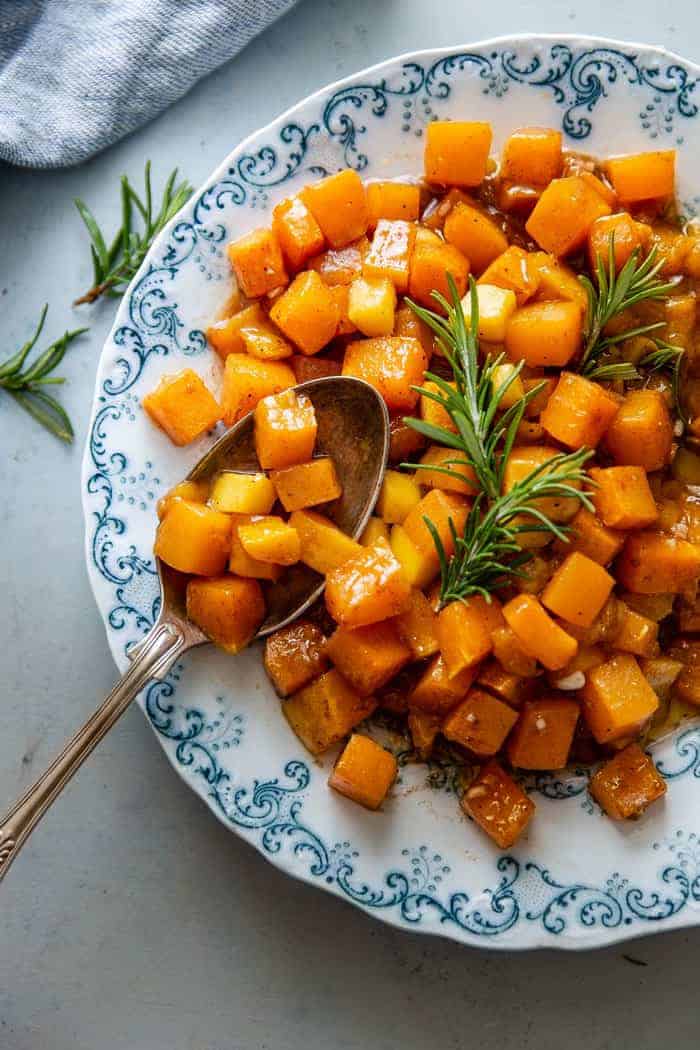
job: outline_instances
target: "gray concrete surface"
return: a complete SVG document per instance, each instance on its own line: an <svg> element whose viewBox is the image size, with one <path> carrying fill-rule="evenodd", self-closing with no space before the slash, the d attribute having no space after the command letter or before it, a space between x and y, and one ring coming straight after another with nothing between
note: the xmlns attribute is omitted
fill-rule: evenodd
<svg viewBox="0 0 700 1050"><path fill-rule="evenodd" d="M131 710L55 806L0 889L0 1049L7 1050L366 1050L475 1047L553 1050L651 1050L670 1040L677 1050L697 1045L697 959L700 931L670 935L583 955L507 955L472 951L388 929L345 905L281 875L216 822L171 770L140 712ZM116 214L115 188L121 171L136 177L148 156L160 176L178 163L196 185L239 139L321 84L397 52L520 30L589 32L664 44L700 61L700 9L694 0L561 3L556 0L508 0L492 6L456 0L307 0L160 119L82 169L55 174L0 170L0 354L24 340L43 302L50 301L49 332L77 323L68 303L88 283L87 245L70 201L80 193L108 223ZM115 674L84 570L79 470L96 360L114 312L109 304L89 312L92 335L66 359L64 397L78 428L75 446L65 450L4 399L0 404L0 805L24 788L111 685Z"/></svg>

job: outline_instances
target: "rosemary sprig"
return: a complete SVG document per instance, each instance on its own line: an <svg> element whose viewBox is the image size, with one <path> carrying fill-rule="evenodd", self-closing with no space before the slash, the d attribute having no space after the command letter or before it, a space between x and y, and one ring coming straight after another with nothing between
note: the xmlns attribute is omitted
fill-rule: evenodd
<svg viewBox="0 0 700 1050"><path fill-rule="evenodd" d="M25 362L36 344L43 329L48 307L44 305L34 334L17 352L0 365L0 389L4 389L29 414L58 438L66 442L71 442L74 435L72 424L64 408L45 388L50 385L61 385L65 380L52 374L64 357L70 343L88 329L82 328L67 332L54 342L25 368Z"/></svg>
<svg viewBox="0 0 700 1050"><path fill-rule="evenodd" d="M109 244L90 210L83 200L76 198L74 202L89 233L94 274L92 287L75 301L74 305L93 302L103 295L118 297L123 294L129 282L138 269L155 238L184 205L193 191L188 181L184 180L176 185L178 169L174 170L167 179L158 211L154 211L150 160L145 165L145 189L143 200L124 175L121 180L121 225ZM133 227L140 218L142 228L137 230Z"/></svg>
<svg viewBox="0 0 700 1050"><path fill-rule="evenodd" d="M644 356L640 362L640 366L651 372L669 371L671 375L672 390L676 412L683 425L686 426L688 421L682 407L680 395L680 387L682 363L685 352L684 348L674 346L660 339L654 339L657 349Z"/></svg>

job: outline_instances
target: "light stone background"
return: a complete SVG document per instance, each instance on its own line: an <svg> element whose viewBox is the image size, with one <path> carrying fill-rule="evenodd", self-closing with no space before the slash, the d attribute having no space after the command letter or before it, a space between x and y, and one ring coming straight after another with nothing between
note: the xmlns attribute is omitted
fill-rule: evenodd
<svg viewBox="0 0 700 1050"><path fill-rule="evenodd" d="M551 1050L655 1050L665 1042L680 1050L698 1045L697 974L700 931L665 935L593 953L504 955L392 930L341 902L282 875L214 819L172 771L141 713L133 708L109 736L31 839L0 891L0 1050L371 1050L475 1047ZM452 0L304 0L300 6L158 120L79 170L35 174L0 168L0 355L24 342L44 300L52 303L47 331L55 333L78 322L68 304L90 279L85 239L71 202L76 194L88 199L109 227L117 215L117 178L123 171L139 179L144 158L152 157L158 177L178 164L196 186L235 143L319 86L388 56L420 47L449 45L520 30L593 33L663 44L700 62L700 7L695 0L588 0L584 3L523 0L489 4ZM77 427L76 445L66 450L5 399L0 406L0 805L17 797L112 685L115 672L85 574L79 472L97 357L114 313L107 303L90 314L91 337L73 350L63 366L69 382L63 396Z"/></svg>

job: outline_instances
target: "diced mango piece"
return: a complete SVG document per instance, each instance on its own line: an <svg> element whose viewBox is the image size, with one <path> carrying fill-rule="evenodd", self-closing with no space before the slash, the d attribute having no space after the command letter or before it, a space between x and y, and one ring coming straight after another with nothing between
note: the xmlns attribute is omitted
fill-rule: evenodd
<svg viewBox="0 0 700 1050"><path fill-rule="evenodd" d="M401 565L404 575L411 586L421 588L427 585L437 574L439 570L439 565L433 551L420 549L408 535L402 525L394 525L391 530L390 539L390 546L395 556Z"/></svg>
<svg viewBox="0 0 700 1050"><path fill-rule="evenodd" d="M557 670L566 666L574 657L578 648L577 640L562 629L548 614L538 599L532 595L520 594L508 602L503 608L503 615L525 651L540 662L549 670Z"/></svg>
<svg viewBox="0 0 700 1050"><path fill-rule="evenodd" d="M300 194L305 204L312 214L332 248L342 248L365 234L368 224L368 212L364 185L355 170L346 169L305 187Z"/></svg>
<svg viewBox="0 0 700 1050"><path fill-rule="evenodd" d="M502 230L490 216L478 208L466 203L458 203L449 211L444 224L444 235L446 240L457 248L469 260L473 271L479 275L491 263L508 248L508 241Z"/></svg>
<svg viewBox="0 0 700 1050"><path fill-rule="evenodd" d="M390 336L394 327L396 303L396 288L389 278L360 276L354 279L349 287L348 300L348 316L353 325L368 337Z"/></svg>
<svg viewBox="0 0 700 1050"><path fill-rule="evenodd" d="M301 546L298 534L294 528L278 516L264 516L254 518L249 522L238 526L238 536L245 552L256 560L272 564L288 566L296 563L300 559Z"/></svg>
<svg viewBox="0 0 700 1050"><path fill-rule="evenodd" d="M159 499L157 505L157 515L160 521L164 517L173 502L184 500L196 503L205 503L209 493L209 481L194 481L186 480L177 484L167 491L164 496Z"/></svg>
<svg viewBox="0 0 700 1050"><path fill-rule="evenodd" d="M474 594L462 601L455 601L448 604L441 610L437 618L437 637L443 659L451 676L460 674L464 669L473 667L492 651L491 633L503 624L500 604L494 596L489 603L482 595Z"/></svg>
<svg viewBox="0 0 700 1050"><path fill-rule="evenodd" d="M535 658L526 652L515 634L509 626L505 625L492 632L492 643L494 655L503 669L508 673L521 678L532 678L538 674L537 664Z"/></svg>
<svg viewBox="0 0 700 1050"><path fill-rule="evenodd" d="M508 759L513 767L531 770L560 770L566 766L571 748L580 711L579 704L573 700L557 697L545 697L525 703L507 746Z"/></svg>
<svg viewBox="0 0 700 1050"><path fill-rule="evenodd" d="M501 177L514 183L537 187L544 187L561 174L562 164L562 134L550 128L524 127L515 131L507 138L502 150L500 172Z"/></svg>
<svg viewBox="0 0 700 1050"><path fill-rule="evenodd" d="M303 354L310 355L318 353L336 334L340 316L337 302L330 289L315 270L307 270L297 276L288 288L274 303L270 312L270 317Z"/></svg>
<svg viewBox="0 0 700 1050"><path fill-rule="evenodd" d="M476 673L476 667L468 668L460 674L450 677L443 659L440 655L435 655L409 697L409 708L443 716L451 710L465 697L474 680Z"/></svg>
<svg viewBox="0 0 700 1050"><path fill-rule="evenodd" d="M349 285L352 280L362 272L363 261L369 249L369 241L363 236L342 248L336 249L332 248L313 257L309 262L309 267L317 271L325 283L330 287L340 287Z"/></svg>
<svg viewBox="0 0 700 1050"><path fill-rule="evenodd" d="M247 474L230 471L222 471L215 477L209 497L209 504L213 509L227 513L254 515L269 514L275 501L275 490L271 482L264 473Z"/></svg>
<svg viewBox="0 0 700 1050"><path fill-rule="evenodd" d="M271 472L270 479L280 501L287 513L330 501L340 497L342 490L332 459L328 457L319 457L306 463L297 464L284 469Z"/></svg>
<svg viewBox="0 0 700 1050"><path fill-rule="evenodd" d="M466 697L447 717L443 723L442 732L446 738L466 748L479 757L491 757L499 751L510 731L518 719L518 713L509 705L487 692L474 688L469 691Z"/></svg>
<svg viewBox="0 0 700 1050"><path fill-rule="evenodd" d="M470 266L469 260L454 246L443 241L429 230L420 227L416 233L409 269L409 283L408 290L411 297L418 302L433 309L438 306L432 292L437 291L449 300L450 292L447 277L448 273L452 275L460 298L465 294Z"/></svg>
<svg viewBox="0 0 700 1050"><path fill-rule="evenodd" d="M408 514L421 500L421 490L415 475L400 471L386 470L376 506L377 513L384 521L390 524L401 524Z"/></svg>
<svg viewBox="0 0 700 1050"><path fill-rule="evenodd" d="M478 335L480 339L493 343L502 343L505 339L510 320L516 309L516 297L514 291L483 283L479 283L476 287L478 314ZM462 307L467 325L471 323L472 301L471 293L469 290L462 300Z"/></svg>
<svg viewBox="0 0 700 1050"><path fill-rule="evenodd" d="M336 763L328 781L329 786L346 797L371 810L379 809L396 777L398 767L395 757L370 738L360 734L353 734Z"/></svg>
<svg viewBox="0 0 700 1050"><path fill-rule="evenodd" d="M515 294L517 303L520 307L537 293L540 281L539 271L535 263L534 256L515 245L511 245L489 265L480 277L478 283L491 285L512 290Z"/></svg>
<svg viewBox="0 0 700 1050"><path fill-rule="evenodd" d="M388 544L380 540L373 548L361 548L359 553L328 574L326 579L325 600L329 613L339 623L349 627L359 627L375 623L398 614L406 608L410 600L410 587L399 563Z"/></svg>
<svg viewBox="0 0 700 1050"><path fill-rule="evenodd" d="M675 184L675 149L666 151L654 151L610 158L606 163L606 170L619 200L628 204L646 200L669 197L673 195Z"/></svg>
<svg viewBox="0 0 700 1050"><path fill-rule="evenodd" d="M612 208L583 180L577 175L553 180L544 190L526 224L526 230L543 249L558 257L566 255L582 246L593 223L599 217L610 214Z"/></svg>
<svg viewBox="0 0 700 1050"><path fill-rule="evenodd" d="M589 265L592 272L597 274L598 258L607 271L609 268L609 253L612 239L615 272L619 272L635 251L644 249L648 245L652 229L645 224L637 222L626 211L607 216L602 216L593 223L588 232L588 247Z"/></svg>
<svg viewBox="0 0 700 1050"><path fill-rule="evenodd" d="M581 507L571 522L571 530L567 538L568 542L559 545L559 549L563 551L577 550L599 564L604 566L609 564L622 548L625 540L625 534L607 528L597 517L584 507Z"/></svg>
<svg viewBox="0 0 700 1050"><path fill-rule="evenodd" d="M378 390L392 411L403 412L410 410L415 406L419 396L413 387L421 384L427 361L421 343L415 338L390 336L363 340L350 343L346 350L343 365L343 374L363 379Z"/></svg>
<svg viewBox="0 0 700 1050"><path fill-rule="evenodd" d="M616 567L618 579L627 590L637 594L658 594L677 593L700 578L700 546L675 537L653 532L641 532L628 537Z"/></svg>
<svg viewBox="0 0 700 1050"><path fill-rule="evenodd" d="M365 258L363 266L363 273L365 277L377 279L382 278L388 279L399 294L408 290L409 266L417 229L414 224L401 220L391 220L379 219L370 248ZM386 334L384 333L366 333L370 334Z"/></svg>
<svg viewBox="0 0 700 1050"><path fill-rule="evenodd" d="M190 369L185 369L179 373L162 377L157 387L143 398L142 405L149 416L168 436L175 445L182 446L190 443L210 429L220 420L222 413L221 407L197 373Z"/></svg>
<svg viewBox="0 0 700 1050"><path fill-rule="evenodd" d="M441 717L418 709L410 709L407 718L408 727L413 747L418 757L425 761L429 758L436 738L441 728Z"/></svg>
<svg viewBox="0 0 700 1050"><path fill-rule="evenodd" d="M620 652L613 655L604 663L590 670L586 676L586 683L581 693L585 718L597 742L604 744L638 734L658 708L659 699L645 678L634 656Z"/></svg>
<svg viewBox="0 0 700 1050"><path fill-rule="evenodd" d="M568 555L552 576L541 595L542 604L556 615L569 622L579 626L589 627L595 620L608 598L615 583L614 578L599 564L577 550Z"/></svg>
<svg viewBox="0 0 700 1050"><path fill-rule="evenodd" d="M612 647L618 650L629 652L638 657L652 658L658 654L658 624L653 620L640 614L627 606L624 602L620 602L619 618L620 622L619 630L612 641Z"/></svg>
<svg viewBox="0 0 700 1050"><path fill-rule="evenodd" d="M244 548L239 537L239 527L250 522L251 515L232 515L232 530L231 545L228 568L231 573L241 577L276 582L284 571L281 565L253 558Z"/></svg>
<svg viewBox="0 0 700 1050"><path fill-rule="evenodd" d="M629 390L606 432L606 445L616 463L622 465L637 465L647 471L659 470L670 461L673 439L673 425L666 400L659 391L651 389Z"/></svg>
<svg viewBox="0 0 700 1050"><path fill-rule="evenodd" d="M327 655L349 684L360 694L369 695L379 689L393 678L412 658L411 649L401 638L393 621L385 621L368 626L349 629L341 625L329 639L326 648Z"/></svg>
<svg viewBox="0 0 700 1050"><path fill-rule="evenodd" d="M272 228L280 245L284 257L292 270L299 270L308 259L321 251L325 243L323 234L314 217L299 196L294 196L283 201L274 208Z"/></svg>
<svg viewBox="0 0 700 1050"><path fill-rule="evenodd" d="M513 846L527 826L535 811L535 804L494 759L481 769L479 774L466 791L461 801L461 807L494 841L500 849L507 849Z"/></svg>
<svg viewBox="0 0 700 1050"><path fill-rule="evenodd" d="M450 521L458 536L462 535L469 510L469 502L463 497L455 493L434 489L426 494L407 516L404 520L403 527L408 537L420 551L430 556L437 567L438 558L433 537L424 520L425 516L430 519L441 541L448 559L454 552L454 542Z"/></svg>
<svg viewBox="0 0 700 1050"><path fill-rule="evenodd" d="M253 409L261 399L295 385L296 379L293 370L286 364L279 361L262 361L243 353L231 353L226 357L225 364L222 397L223 418L226 425L231 426Z"/></svg>
<svg viewBox="0 0 700 1050"><path fill-rule="evenodd" d="M592 468L589 473L596 486L592 493L592 498L598 515L605 525L619 529L641 529L655 522L658 517L658 510L644 469L636 466L620 466L605 468Z"/></svg>
<svg viewBox="0 0 700 1050"><path fill-rule="evenodd" d="M264 398L255 406L255 447L258 460L263 469L282 469L309 460L313 452L317 431L317 424L313 405L309 398L290 389Z"/></svg>
<svg viewBox="0 0 700 1050"><path fill-rule="evenodd" d="M248 645L255 635L265 616L265 604L260 585L254 580L227 575L215 578L189 580L186 592L186 609L188 619L198 626L214 644L230 653L236 653Z"/></svg>
<svg viewBox="0 0 700 1050"><path fill-rule="evenodd" d="M286 285L288 280L280 245L274 233L268 228L257 228L228 245L227 253L239 285L244 295L249 298L258 298L279 287Z"/></svg>
<svg viewBox="0 0 700 1050"><path fill-rule="evenodd" d="M428 124L426 131L424 165L426 180L450 186L477 186L484 180L492 137L492 130L490 124L482 122L446 121L435 120Z"/></svg>
<svg viewBox="0 0 700 1050"><path fill-rule="evenodd" d="M585 289L575 272L571 268L551 254L544 252L537 252L529 256L539 275L539 284L537 292L537 298L543 300L568 300L576 303L583 313L587 307L587 297Z"/></svg>
<svg viewBox="0 0 700 1050"><path fill-rule="evenodd" d="M591 779L589 789L592 795L609 817L615 820L637 818L647 809L650 804L664 795L666 791L666 783L657 770L651 758L636 743L632 743L601 766Z"/></svg>
<svg viewBox="0 0 700 1050"><path fill-rule="evenodd" d="M439 648L437 633L437 618L428 599L421 590L415 589L411 591L410 602L405 610L396 617L393 621L401 638L409 648L414 659L424 659L435 654Z"/></svg>
<svg viewBox="0 0 700 1050"><path fill-rule="evenodd" d="M521 307L508 317L505 335L505 345L509 358L514 361L524 360L527 365L534 367L563 367L573 358L580 348L582 336L582 314L576 303L564 300L558 301L551 300L531 303Z"/></svg>
<svg viewBox="0 0 700 1050"><path fill-rule="evenodd" d="M264 667L278 695L284 697L296 692L323 673L327 669L328 663L325 653L326 639L318 626L307 621L299 620L294 623L277 631L266 639L264 654Z"/></svg>
<svg viewBox="0 0 700 1050"><path fill-rule="evenodd" d="M584 446L595 448L616 416L620 403L600 385L574 373L565 371L560 374L559 380L540 417L541 424L552 437L571 449L578 449Z"/></svg>
<svg viewBox="0 0 700 1050"><path fill-rule="evenodd" d="M203 505L185 500L172 502L158 528L154 548L154 554L171 567L181 572L207 576L217 576L225 569L228 558L231 539L231 520L228 516Z"/></svg>
<svg viewBox="0 0 700 1050"><path fill-rule="evenodd" d="M390 535L389 527L380 517L372 516L368 521L360 537L361 546L368 547L374 546L378 539L382 539L389 543Z"/></svg>
<svg viewBox="0 0 700 1050"><path fill-rule="evenodd" d="M416 477L420 484L428 488L452 492L467 496L473 495L477 492L476 476L472 466L459 451L438 446L431 446L420 459L420 466L416 472Z"/></svg>
<svg viewBox="0 0 700 1050"><path fill-rule="evenodd" d="M315 756L322 753L341 741L357 725L371 714L376 707L376 701L371 697L362 697L345 681L337 670L331 669L294 694L282 704L282 710L292 729L307 749Z"/></svg>
<svg viewBox="0 0 700 1050"><path fill-rule="evenodd" d="M360 544L334 525L329 519L313 511L301 510L292 513L288 522L298 531L301 543L301 561L319 573L325 575L362 551Z"/></svg>
<svg viewBox="0 0 700 1050"><path fill-rule="evenodd" d="M368 229L374 229L381 219L412 221L418 219L420 206L420 190L417 184L392 181L376 181L365 185L368 214Z"/></svg>

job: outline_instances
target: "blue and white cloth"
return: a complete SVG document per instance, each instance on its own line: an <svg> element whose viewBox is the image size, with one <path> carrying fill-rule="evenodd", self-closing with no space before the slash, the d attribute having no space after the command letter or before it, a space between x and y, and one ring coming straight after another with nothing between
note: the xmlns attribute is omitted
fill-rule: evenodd
<svg viewBox="0 0 700 1050"><path fill-rule="evenodd" d="M194 83L240 51L256 35L292 6L297 0L0 0L0 160L16 165L49 168L78 164L145 123L186 93Z"/></svg>

